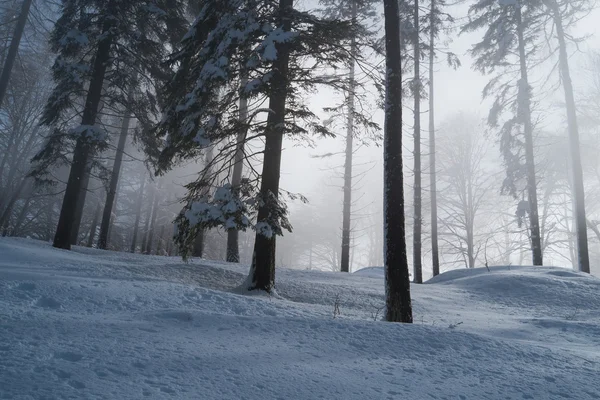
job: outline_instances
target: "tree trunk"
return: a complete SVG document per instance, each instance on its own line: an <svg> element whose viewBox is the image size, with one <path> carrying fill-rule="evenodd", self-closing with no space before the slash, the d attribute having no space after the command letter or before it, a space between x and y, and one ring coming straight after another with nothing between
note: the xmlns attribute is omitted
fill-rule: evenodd
<svg viewBox="0 0 600 400"><path fill-rule="evenodd" d="M157 244L156 255L162 255L160 254L164 240L164 234L165 226L166 225L162 224L159 232Z"/></svg>
<svg viewBox="0 0 600 400"><path fill-rule="evenodd" d="M152 208L152 213L148 235L144 254L151 254L152 250L152 245L157 216L158 214L158 207L159 197L157 192L154 196L154 202ZM157 189L158 192L158 186Z"/></svg>
<svg viewBox="0 0 600 400"><path fill-rule="evenodd" d="M413 279L415 283L422 283L422 207L421 178L421 143L420 104L421 100L420 93L421 88L420 71L420 51L419 28L419 4L418 0L414 0L414 19L413 23L414 35L414 79L413 84L414 106L414 205L413 247L413 262L414 274Z"/></svg>
<svg viewBox="0 0 600 400"><path fill-rule="evenodd" d="M13 228L11 234L11 236L17 236L19 235L19 231L24 220L30 205L32 198L31 196L28 196L16 220Z"/></svg>
<svg viewBox="0 0 600 400"><path fill-rule="evenodd" d="M349 82L348 105L345 158L343 194L343 211L342 234L341 257L341 272L350 272L350 248L351 214L352 188L353 146L354 122L355 100L355 64L354 59L357 52L357 47L355 38L353 36L350 50L352 59L349 70ZM357 17L357 7L356 0L352 0L352 22L355 26Z"/></svg>
<svg viewBox="0 0 600 400"><path fill-rule="evenodd" d="M135 253L135 248L136 250L138 232L139 228L139 224L141 216L141 211L143 200L144 188L146 180L145 171L142 175L142 180L139 191L138 198L136 204L136 215L133 230L132 241L130 251L131 253Z"/></svg>
<svg viewBox="0 0 600 400"><path fill-rule="evenodd" d="M77 245L79 238L79 232L83 216L85 206L85 202L88 190L89 183L91 172L91 165L89 162L86 170L82 179L81 188L79 192L78 197L76 208L74 212L74 218L72 226L71 233L70 241L71 245Z"/></svg>
<svg viewBox="0 0 600 400"><path fill-rule="evenodd" d="M13 195L7 204L0 218L0 226L5 226L6 222L10 217L14 205L19 198L29 179L26 177L21 182L13 194Z"/></svg>
<svg viewBox="0 0 600 400"><path fill-rule="evenodd" d="M288 90L288 76L290 51L288 43L277 43L276 49L278 56L273 65L273 76L271 80L271 90L269 102L269 107L271 111L268 115L265 131L265 145L260 195L263 201L259 208L257 218L257 224L265 224L272 228L272 208L279 206L278 199L282 146ZM250 281L249 290L263 290L269 292L273 289L275 282L276 242L276 231L270 235L257 231L249 277ZM289 32L291 28L290 14L293 7L293 0L279 0L280 23L284 32Z"/></svg>
<svg viewBox="0 0 600 400"><path fill-rule="evenodd" d="M236 194L241 184L243 170L244 152L245 141L247 133L245 128L244 131L239 133L237 139L235 158L235 162L232 175L232 188ZM231 229L227 231L227 237L226 260L229 262L240 263L239 246L239 231L236 229ZM247 73L244 69L240 84L241 90L241 94L239 106L239 121L246 124L248 119L248 101L243 92L247 82Z"/></svg>
<svg viewBox="0 0 600 400"><path fill-rule="evenodd" d="M83 186L87 168L92 149L91 144L86 138L80 136L77 140L74 152L68 181L64 196L53 246L59 248L70 249L73 230L79 226L73 226L76 221L76 209L84 202L87 185ZM81 125L86 126L91 126L95 125L102 92L102 88L109 58L112 40L110 33L111 24L106 22L103 27L102 33L104 37L100 42L96 53L92 71L92 77L90 82L82 118Z"/></svg>
<svg viewBox="0 0 600 400"><path fill-rule="evenodd" d="M384 243L386 302L386 321L412 323L413 319L410 292L410 285L405 233L404 198L402 156L402 106L401 95L402 83L399 6L397 0L384 0L386 55L386 95L384 143Z"/></svg>
<svg viewBox="0 0 600 400"><path fill-rule="evenodd" d="M144 234L142 240L141 253L145 255L147 248L147 242L150 224L154 202L154 198L156 194L156 186L151 191L150 198L148 203L148 207L145 219Z"/></svg>
<svg viewBox="0 0 600 400"><path fill-rule="evenodd" d="M94 242L95 237L98 224L100 217L101 210L100 199L98 199L98 200L94 214L94 218L93 218L88 238L87 247L92 247Z"/></svg>
<svg viewBox="0 0 600 400"><path fill-rule="evenodd" d="M574 93L569 66L565 35L559 8L555 0L544 0L551 9L556 27L556 32L559 44L559 66L564 90L568 121L571 159L572 165L573 187L573 191L575 214L575 228L577 239L577 255L579 270L583 272L590 273L590 267L586 221L585 196L580 149L579 133Z"/></svg>
<svg viewBox="0 0 600 400"><path fill-rule="evenodd" d="M20 43L29 14L29 11L33 0L24 0L22 6L20 14L16 24L14 32L8 52L0 77L0 106L2 105L8 86L14 63L16 59Z"/></svg>
<svg viewBox="0 0 600 400"><path fill-rule="evenodd" d="M531 108L530 89L528 79L528 72L525 47L525 43L523 31L521 0L518 0L516 7L517 30L519 45L520 69L521 79L519 83L518 106L518 116L524 126L527 179L527 184L528 200L530 208L529 213L531 244L533 265L543 265L543 260L539 219L537 193L536 174L534 155L533 134L533 128L531 116Z"/></svg>
<svg viewBox="0 0 600 400"><path fill-rule="evenodd" d="M192 254L193 257L202 258L204 254L206 233L204 229L199 229L193 245ZM212 165L214 154L214 147L211 146L207 151L205 157L205 163L204 176L212 176ZM207 186L202 189L201 197L208 197L211 189Z"/></svg>
<svg viewBox="0 0 600 400"><path fill-rule="evenodd" d="M111 219L112 211L117 190L124 149L131 119L131 113L127 110L122 122L121 130L118 143L108 191L102 217L102 221L100 231L98 245L98 249L106 249L108 244L108 237ZM131 99L131 92L129 97Z"/></svg>
<svg viewBox="0 0 600 400"><path fill-rule="evenodd" d="M435 9L435 0L431 0L430 33L430 47L429 70L429 153L430 180L431 214L431 235L433 276L439 275L440 271L439 254L437 208L437 193L436 170L436 146L435 129L434 98L434 61L435 55L434 51L435 41L435 33L433 28Z"/></svg>

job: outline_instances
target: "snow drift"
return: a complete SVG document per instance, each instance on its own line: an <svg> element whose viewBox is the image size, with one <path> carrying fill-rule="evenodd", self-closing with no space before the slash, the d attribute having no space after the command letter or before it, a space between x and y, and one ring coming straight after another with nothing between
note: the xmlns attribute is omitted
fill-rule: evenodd
<svg viewBox="0 0 600 400"><path fill-rule="evenodd" d="M20 239L0 239L0 398L25 399L143 399L483 399L600 399L600 280L564 269L521 267L453 271L437 277L425 285L413 286L415 325L380 323L383 287L381 277L288 270L277 271L278 297L240 295L235 289L248 274L245 266L199 260L186 264L176 258L145 256L77 248L70 252L54 249L45 243ZM337 296L341 314L334 319L333 305Z"/></svg>

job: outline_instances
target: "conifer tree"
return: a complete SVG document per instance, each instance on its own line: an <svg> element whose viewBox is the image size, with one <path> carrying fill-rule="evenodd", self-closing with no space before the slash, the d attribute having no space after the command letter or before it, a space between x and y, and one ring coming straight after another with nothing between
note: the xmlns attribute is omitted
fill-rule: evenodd
<svg viewBox="0 0 600 400"><path fill-rule="evenodd" d="M33 174L39 178L49 171L55 164L67 161L60 155L65 149L73 148L73 157L69 163L71 167L53 246L69 249L74 230L78 229L77 213L85 200L87 175L91 169L99 167L92 157L106 146L106 133L99 124L99 111L101 104L129 109L138 120L143 129L152 123L157 112L157 103L154 86L168 74L160 60L165 60L167 49L164 44L177 42L187 27L184 16L185 4L184 0L147 0L134 2L125 0L62 0L61 15L54 27L50 41L53 49L58 55L53 67L55 86L46 106L43 122L54 130L44 146L34 159L40 164ZM136 88L130 102L127 95L129 84ZM80 124L74 126L69 123L73 116L80 116Z"/></svg>
<svg viewBox="0 0 600 400"><path fill-rule="evenodd" d="M294 135L299 138L309 133L332 134L301 101L302 93L322 84L342 88L346 82L327 74L327 68L348 62L350 55L345 45L351 37L352 25L349 21L329 20L295 9L292 1L229 0L225 1L204 0L197 18L172 60L178 67L176 74L165 90L166 106L163 119L152 136L147 139L146 148L163 147L155 154L159 173L168 170L180 160L197 157L207 147L219 144L211 175L201 172L197 181L189 184L186 207L177 219L178 226L176 240L184 257L190 253L195 238L202 229L221 226L227 229L245 230L252 227L256 232L254 255L247 288L271 291L274 285L275 248L276 236L291 228L279 184L280 168L283 135ZM245 177L239 187L232 187L229 173L224 174L235 162L240 132L247 132L245 142L263 137L266 145L262 154L262 174ZM248 121L242 122L239 117L240 92L255 105L248 110ZM239 91L242 65L248 71L246 87ZM205 186L212 187L209 195L203 195Z"/></svg>
<svg viewBox="0 0 600 400"><path fill-rule="evenodd" d="M540 24L546 17L540 8L541 0L535 0L525 3L521 0L509 2L501 2L489 0L480 0L469 9L469 22L463 27L463 31L470 32L486 27L482 41L474 45L471 52L475 59L475 67L484 73L496 73L484 90L484 97L494 96L494 102L488 118L490 127L499 129L501 151L504 158L507 176L503 184L503 191L518 199L520 182L524 181L527 194L528 215L532 256L534 265L543 265L540 226L538 212L537 191L533 137L533 127L531 105L532 89L529 83L529 67L536 61L536 37L539 33ZM507 112L513 112L501 125L502 119Z"/></svg>

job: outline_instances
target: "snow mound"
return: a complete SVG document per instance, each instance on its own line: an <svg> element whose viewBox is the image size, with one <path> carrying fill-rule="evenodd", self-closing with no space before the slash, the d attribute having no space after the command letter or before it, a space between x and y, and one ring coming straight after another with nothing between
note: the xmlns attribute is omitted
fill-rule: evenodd
<svg viewBox="0 0 600 400"><path fill-rule="evenodd" d="M371 277L378 278L384 278L385 274L385 272L384 267L378 267L372 266L374 267L366 267L356 271L353 273L354 275Z"/></svg>
<svg viewBox="0 0 600 400"><path fill-rule="evenodd" d="M248 296L235 290L247 276L247 266L198 260L183 264L178 258L147 256L77 248L70 252L54 249L49 244L30 240L0 238L0 398L29 399L63 398L150 399L399 399L600 399L600 283L596 278L557 268L519 267L453 271L438 276L425 285L412 285L415 325L381 323L384 290L382 279L365 279L370 276L381 277L383 269L376 267L350 274L279 269L277 273L277 296Z"/></svg>

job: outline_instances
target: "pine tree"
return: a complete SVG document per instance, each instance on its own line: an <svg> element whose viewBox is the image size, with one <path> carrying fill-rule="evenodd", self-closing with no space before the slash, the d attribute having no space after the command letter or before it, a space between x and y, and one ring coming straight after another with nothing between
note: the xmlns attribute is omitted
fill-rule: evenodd
<svg viewBox="0 0 600 400"><path fill-rule="evenodd" d="M216 7L214 0L206 0L197 19L172 60L178 67L176 75L165 90L166 107L163 120L146 143L146 149L158 148L168 134L169 141L154 155L160 172L168 170L180 160L197 157L206 147L218 145L211 175L201 172L197 181L188 185L187 205L177 219L177 242L184 257L189 254L199 230L220 226L226 229L245 230L252 227L256 232L254 255L247 288L271 291L274 284L275 250L276 236L291 228L279 186L280 166L283 134L301 137L309 133L328 135L332 134L301 101L302 92L323 84L342 88L345 82L327 75L326 68L348 62L350 55L344 47L351 37L352 27L350 21L326 20L295 9L291 0L272 1L242 0L220 1ZM240 132L248 132L245 142L262 136L265 140L262 174L243 178L240 187L233 188L227 177L224 182L218 177L235 163ZM239 117L241 66L248 70L248 83L241 91L247 99L269 99L269 108L250 108L248 122L244 123ZM211 187L210 194L204 195L206 186ZM302 62L311 59L310 66ZM256 223L251 222L256 215Z"/></svg>
<svg viewBox="0 0 600 400"><path fill-rule="evenodd" d="M103 212L98 244L98 249L106 249L108 244L108 237L112 213L115 200L121 167L122 160L131 120L131 114L127 111L122 120L121 132L120 132L116 150L114 164L111 172L111 176L107 193L106 200Z"/></svg>
<svg viewBox="0 0 600 400"><path fill-rule="evenodd" d="M386 308L386 319L391 322L413 323L409 276L405 236L404 198L402 160L402 79L400 29L400 16L397 0L384 0L386 59L386 89L384 155L384 218L385 240L384 254L385 262Z"/></svg>
<svg viewBox="0 0 600 400"><path fill-rule="evenodd" d="M2 105L9 83L14 63L16 59L21 40L29 14L32 2L32 0L23 0L21 9L15 28L4 64L0 78L0 106Z"/></svg>
<svg viewBox="0 0 600 400"><path fill-rule="evenodd" d="M519 199L518 184L525 179L526 186L530 235L533 265L543 265L540 226L538 212L536 175L535 168L531 103L531 89L528 76L529 63L536 54L535 42L540 23L545 17L540 8L540 0L528 2L526 7L518 0L504 3L488 0L481 0L469 9L470 21L463 27L463 31L474 31L486 26L487 28L482 41L473 46L472 53L476 58L475 67L484 73L493 72L498 73L484 89L484 97L495 95L494 103L489 115L488 123L491 127L499 129L501 149L506 167L507 176L503 184L503 191L512 195L515 199ZM499 121L505 111L512 111L513 115L499 127Z"/></svg>
<svg viewBox="0 0 600 400"><path fill-rule="evenodd" d="M97 167L93 157L99 151L106 147L106 133L99 125L99 108L102 103L108 103L113 107L128 107L144 128L153 123L158 110L153 87L167 75L166 69L160 61L166 58L167 48L165 44L176 43L186 29L184 14L185 4L182 0L152 0L131 2L126 0L62 0L61 16L56 23L51 36L51 45L58 54L53 69L55 88L47 103L43 123L54 128L53 133L35 159L40 165L33 174L39 176L49 172L53 165L62 160L57 154L74 145L70 171L53 246L68 249L78 227L78 210L82 210L86 194L86 181L91 169ZM77 126L68 126L70 117L81 114L81 123ZM130 102L128 98L126 85L133 85L136 89Z"/></svg>
<svg viewBox="0 0 600 400"><path fill-rule="evenodd" d="M342 240L340 263L342 272L350 272L350 244L352 217L352 200L354 140L357 133L356 109L357 93L360 86L356 77L356 59L359 52L364 50L364 44L370 42L375 33L370 30L370 26L377 21L375 8L376 0L321 0L320 4L324 6L323 14L328 18L350 19L354 28L355 36L351 38L349 50L351 57L348 67L348 91L345 95L345 101L344 105L346 117L345 154L343 180ZM336 114L344 111L339 107L329 107L332 113Z"/></svg>

